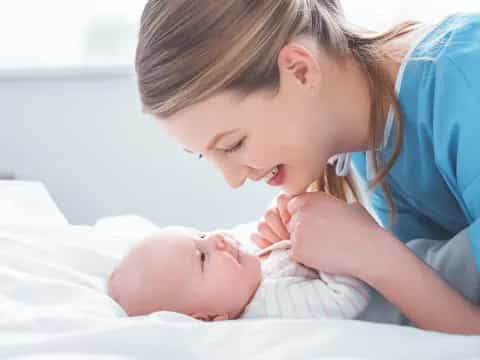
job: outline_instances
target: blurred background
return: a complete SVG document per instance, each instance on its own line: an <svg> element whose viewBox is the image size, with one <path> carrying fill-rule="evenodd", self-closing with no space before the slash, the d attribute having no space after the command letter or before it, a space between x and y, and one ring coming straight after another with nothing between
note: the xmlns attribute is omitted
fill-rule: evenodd
<svg viewBox="0 0 480 360"><path fill-rule="evenodd" d="M222 177L205 161L195 160L163 134L152 118L141 114L133 68L133 62L138 22L145 1L119 0L30 0L18 1L0 0L0 176L43 182L72 224L90 224L100 217L133 213L149 218L160 225L183 224L206 229L232 226L259 218L277 191L261 183L249 183L246 187L233 191L225 184ZM400 1L378 0L343 0L344 8L351 21L378 31L400 21L409 19L432 22L452 12L465 11L480 11L480 2L470 0L404 0Z"/></svg>

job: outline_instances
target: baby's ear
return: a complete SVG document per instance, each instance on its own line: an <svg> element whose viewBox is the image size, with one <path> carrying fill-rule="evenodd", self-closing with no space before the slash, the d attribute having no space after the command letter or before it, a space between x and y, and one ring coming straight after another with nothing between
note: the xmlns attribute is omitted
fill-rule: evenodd
<svg viewBox="0 0 480 360"><path fill-rule="evenodd" d="M222 321L229 320L229 315L226 313L221 315L216 315L213 319L213 321Z"/></svg>
<svg viewBox="0 0 480 360"><path fill-rule="evenodd" d="M198 320L205 321L211 321L210 316L208 314L202 313L196 313L192 315L190 315L194 318Z"/></svg>
<svg viewBox="0 0 480 360"><path fill-rule="evenodd" d="M192 317L198 320L207 321L219 321L228 320L229 318L228 314L221 314L223 315L213 314L197 313L193 315L192 316Z"/></svg>

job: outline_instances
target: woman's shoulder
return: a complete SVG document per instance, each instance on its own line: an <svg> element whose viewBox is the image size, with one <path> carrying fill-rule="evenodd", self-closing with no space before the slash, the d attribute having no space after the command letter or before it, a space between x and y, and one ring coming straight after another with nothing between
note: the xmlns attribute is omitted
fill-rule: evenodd
<svg viewBox="0 0 480 360"><path fill-rule="evenodd" d="M414 52L412 57L415 59L430 61L432 65L440 66L456 64L460 66L471 66L476 69L479 68L478 61L480 58L480 13L456 13L445 18L433 27L430 32L417 47Z"/></svg>
<svg viewBox="0 0 480 360"><path fill-rule="evenodd" d="M407 61L399 98L403 106L408 110L408 105L423 103L433 106L440 106L442 102L434 101L441 96L444 101L443 95L450 96L452 92L464 90L469 97L480 92L480 13L457 13L447 17L435 25L431 29L414 49ZM407 114L406 118L416 122L419 120L417 114ZM444 104L450 106L450 101ZM414 109L420 108L416 105Z"/></svg>

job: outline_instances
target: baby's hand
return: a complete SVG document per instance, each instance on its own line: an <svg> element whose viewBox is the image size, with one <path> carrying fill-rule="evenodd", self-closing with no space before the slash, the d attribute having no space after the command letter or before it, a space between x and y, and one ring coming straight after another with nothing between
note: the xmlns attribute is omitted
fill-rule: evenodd
<svg viewBox="0 0 480 360"><path fill-rule="evenodd" d="M276 205L273 206L266 211L263 219L259 223L257 229L258 233L251 234L251 240L257 244L260 248L264 248L276 242L289 239L290 236L287 229L287 225L290 219L290 214L287 209L288 202L292 197L283 193L276 197Z"/></svg>

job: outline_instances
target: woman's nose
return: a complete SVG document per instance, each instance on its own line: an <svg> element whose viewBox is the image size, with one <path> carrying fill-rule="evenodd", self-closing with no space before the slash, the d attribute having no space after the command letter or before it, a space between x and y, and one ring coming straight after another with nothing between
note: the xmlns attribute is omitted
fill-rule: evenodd
<svg viewBox="0 0 480 360"><path fill-rule="evenodd" d="M229 186L235 189L239 188L244 185L245 181L246 181L246 177L244 176L241 177L235 174L231 175L228 175L224 174L224 177Z"/></svg>
<svg viewBox="0 0 480 360"><path fill-rule="evenodd" d="M221 168L225 180L229 186L235 189L243 186L247 178L248 174L248 170L243 166L225 166Z"/></svg>
<svg viewBox="0 0 480 360"><path fill-rule="evenodd" d="M225 180L229 186L235 189L241 187L245 182L248 176L248 168L240 164L234 163L230 160L228 161L225 159L213 159L216 166L221 172Z"/></svg>
<svg viewBox="0 0 480 360"><path fill-rule="evenodd" d="M222 174L226 183L231 187L235 189L241 187L245 182L247 178L244 173L245 172L238 167L235 169L231 167L219 166L216 167L218 168Z"/></svg>

